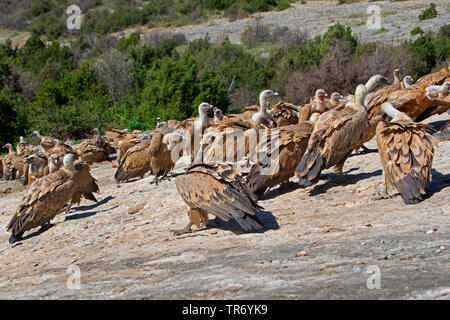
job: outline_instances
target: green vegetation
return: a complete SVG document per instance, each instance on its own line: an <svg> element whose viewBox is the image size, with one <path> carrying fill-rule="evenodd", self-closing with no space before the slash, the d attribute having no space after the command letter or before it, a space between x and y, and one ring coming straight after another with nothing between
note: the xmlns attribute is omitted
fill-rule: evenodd
<svg viewBox="0 0 450 320"><path fill-rule="evenodd" d="M410 33L411 33L411 35L423 34L424 32L420 27L416 27L412 29Z"/></svg>
<svg viewBox="0 0 450 320"><path fill-rule="evenodd" d="M375 35L382 34L387 32L387 29L383 27L384 28L381 28L378 30L372 33L371 35Z"/></svg>
<svg viewBox="0 0 450 320"><path fill-rule="evenodd" d="M45 35L48 40L58 39L62 35L69 35L66 26L68 15L66 11L69 5L74 4L79 6L83 15L82 29L80 33L87 34L93 32L102 35L140 25L152 27L157 26L177 26L205 21L212 16L221 15L233 20L246 17L251 13L275 10L284 10L290 7L290 1L283 0L163 0L75 0L71 2L64 0L23 0L21 1L0 1L0 27L26 30L41 35Z"/></svg>
<svg viewBox="0 0 450 320"><path fill-rule="evenodd" d="M319 86L330 92L352 93L358 83L364 83L372 75L378 73L389 76L394 68L401 66L402 72L416 78L443 64L450 56L450 25L443 26L437 34L421 34L417 40L396 47L377 43L358 44L350 28L337 23L322 35L309 39L288 29L263 27L248 32L246 45L236 45L225 39L222 43L214 44L207 38L187 43L183 36L166 33L147 37L147 44L142 44L139 34L133 33L119 41L110 37L81 34L68 45L63 46L55 40L45 44L35 32L21 48L13 47L10 41L0 44L0 145L8 141L17 141L19 135L27 135L33 130L63 138L81 139L95 127L105 130L112 126L144 130L154 128L157 117L180 120L197 114L198 103L206 101L226 111L256 103L259 91L270 88L279 92L283 99L297 104L307 102ZM268 38L261 37L260 32L268 31Z"/></svg>
<svg viewBox="0 0 450 320"><path fill-rule="evenodd" d="M429 7L423 10L419 16L418 17L420 21L434 18L437 16L436 4L434 3L430 3Z"/></svg>

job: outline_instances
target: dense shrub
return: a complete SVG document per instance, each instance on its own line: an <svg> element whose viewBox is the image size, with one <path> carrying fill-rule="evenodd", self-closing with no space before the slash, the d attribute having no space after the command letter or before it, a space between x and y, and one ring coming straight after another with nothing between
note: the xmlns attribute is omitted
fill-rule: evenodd
<svg viewBox="0 0 450 320"><path fill-rule="evenodd" d="M430 3L429 7L423 10L419 16L418 15L419 20L425 20L435 18L437 15L436 4L434 3Z"/></svg>
<svg viewBox="0 0 450 320"><path fill-rule="evenodd" d="M259 42L251 46L232 44L226 37L221 43L213 44L208 37L187 43L183 36L165 31L143 36L133 34L120 40L107 35L103 36L93 33L81 33L68 47L55 41L44 43L35 32L20 49L13 47L10 41L0 45L0 99L2 140L18 140L18 136L28 134L33 130L63 138L81 139L95 127L104 130L112 126L143 130L154 128L156 118L181 120L196 115L199 102L208 102L226 111L239 110L248 105L257 104L259 91L270 88L279 92L282 99L298 104L307 102L317 88L321 87L329 92L338 91L344 94L353 93L358 83L365 83L374 73L392 77L392 69L399 68L402 74L417 77L443 66L450 56L450 25L444 26L435 34L422 34L414 41L404 42L396 46L378 43L359 44L349 28L337 23L322 35L308 40L306 35L277 27L268 28L270 41ZM213 6L242 5L241 2L213 1ZM114 9L120 8L120 0Z"/></svg>

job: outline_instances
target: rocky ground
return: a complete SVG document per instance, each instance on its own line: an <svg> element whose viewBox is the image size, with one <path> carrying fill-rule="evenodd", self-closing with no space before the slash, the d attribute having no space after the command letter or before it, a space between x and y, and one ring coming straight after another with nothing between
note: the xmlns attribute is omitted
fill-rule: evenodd
<svg viewBox="0 0 450 320"><path fill-rule="evenodd" d="M9 234L4 229L0 233L0 299L277 299L450 299L449 259L450 243L450 201L450 141L442 141L436 149L428 198L417 205L405 205L399 196L386 200L372 201L384 181L378 154L354 155L345 164L345 179L340 179L328 169L317 186L304 189L292 188L285 190L274 189L260 204L266 209L259 216L266 228L261 232L244 234L234 221L182 236L174 236L170 230L183 228L188 221L187 207L177 192L173 179L156 186L150 183L153 177L118 185L113 180L114 168L108 163L92 166L92 174L98 179L101 191L97 204L85 200L69 214L61 214L54 219L55 226L44 232L37 231L28 233L23 241L12 245L8 243ZM5 228L18 204L21 191L0 196L0 225ZM380 270L380 289L368 289L367 282L373 269ZM431 117L428 121L441 127L449 115ZM79 270L79 289L75 280ZM174 175L184 171L178 167ZM374 139L368 146L376 147Z"/></svg>
<svg viewBox="0 0 450 320"><path fill-rule="evenodd" d="M304 5L300 1L292 4L292 8L278 12L256 13L247 18L230 22L228 19L213 19L204 24L190 25L181 27L166 29L178 33L184 34L188 41L199 38L203 38L207 35L214 41L222 41L226 36L234 43L241 43L241 36L247 27L255 27L256 23L269 26L287 27L292 30L306 31L310 37L322 34L332 25L339 23L352 27L353 33L362 42L376 41L393 42L409 39L414 39L418 37L410 34L411 30L416 27L420 27L425 31L438 31L441 26L450 23L450 6L447 0L419 0L417 1L382 1L360 2L352 4L338 5L337 1L308 1ZM438 14L437 18L421 21L417 17L432 2L436 3ZM377 6L381 17L379 29L368 28L366 24L375 11L368 11L369 6ZM117 33L118 36L123 36L138 30L143 33L144 43L146 34L154 31L153 29L135 28Z"/></svg>

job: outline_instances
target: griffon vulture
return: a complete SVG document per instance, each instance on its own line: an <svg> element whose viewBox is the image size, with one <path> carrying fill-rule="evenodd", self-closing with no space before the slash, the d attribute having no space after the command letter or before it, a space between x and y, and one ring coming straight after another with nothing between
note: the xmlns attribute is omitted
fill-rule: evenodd
<svg viewBox="0 0 450 320"><path fill-rule="evenodd" d="M355 95L356 101L348 102L343 109L332 109L320 116L315 126L310 138L307 149L296 169L299 177L299 184L303 187L307 187L316 183L322 170L336 166L339 173L342 173L342 169L346 160L350 154L356 147L360 146L369 122L364 104L364 99L367 93L367 89L364 85L360 84L356 89Z"/></svg>
<svg viewBox="0 0 450 320"><path fill-rule="evenodd" d="M67 154L64 158L63 168L54 173L46 176L36 181L27 187L17 211L13 216L7 227L7 231L12 233L9 239L10 244L22 239L22 235L27 231L34 228L48 224L61 210L71 199L75 190L73 178L75 170L74 163L76 156L73 154Z"/></svg>
<svg viewBox="0 0 450 320"><path fill-rule="evenodd" d="M259 152L262 157L266 155L265 161L260 161L253 165L249 173L245 179L250 189L260 198L273 187L281 183L288 182L291 177L295 174L295 170L307 148L309 139L313 130L314 126L311 122L306 121L302 123L272 129L261 137L260 142L260 148ZM277 153L279 157L275 157L273 147L278 148ZM273 135L277 137L275 141L270 140Z"/></svg>
<svg viewBox="0 0 450 320"><path fill-rule="evenodd" d="M408 116L404 113L398 111L389 103L383 103L382 108L383 112L393 119L389 123L379 122L377 126L376 135L379 153L384 172L385 180L385 194L380 198L387 198L393 189L397 189L406 204L416 203L423 200L423 196L426 192L425 190L430 181L430 176L434 151L433 144L437 144L437 140L431 136L432 126L420 123L416 123Z"/></svg>
<svg viewBox="0 0 450 320"><path fill-rule="evenodd" d="M177 177L175 181L176 187L182 198L189 207L189 224L182 230L173 231L176 235L192 232L191 225L196 225L198 229L207 224L208 220L208 214L211 214L218 218L228 222L233 217L245 231L258 230L263 228L262 224L258 219L256 215L262 208L257 203L256 197L250 190L239 173L233 169L232 165L224 164L214 165L196 164L189 167L185 174Z"/></svg>

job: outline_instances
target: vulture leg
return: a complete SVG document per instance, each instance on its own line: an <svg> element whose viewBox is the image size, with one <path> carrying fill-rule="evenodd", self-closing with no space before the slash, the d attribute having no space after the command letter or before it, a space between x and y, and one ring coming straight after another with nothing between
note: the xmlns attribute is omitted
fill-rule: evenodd
<svg viewBox="0 0 450 320"><path fill-rule="evenodd" d="M50 224L52 223L48 222L43 225L41 227L39 231L40 232L44 232L53 227L54 226L56 225L54 224Z"/></svg>
<svg viewBox="0 0 450 320"><path fill-rule="evenodd" d="M371 200L374 201L375 201L383 199L390 199L394 196L389 193L389 189L393 190L392 189L392 186L390 187L389 188L390 184L386 177L385 180L385 184L381 187L379 192L379 196L376 197Z"/></svg>
<svg viewBox="0 0 450 320"><path fill-rule="evenodd" d="M159 179L161 180L159 181L167 179L169 181L171 181L168 175L168 172L164 172L163 176Z"/></svg>
<svg viewBox="0 0 450 320"><path fill-rule="evenodd" d="M151 184L155 183L157 186L159 182L158 178L159 174L160 173L156 173L155 176L154 180L149 183Z"/></svg>

